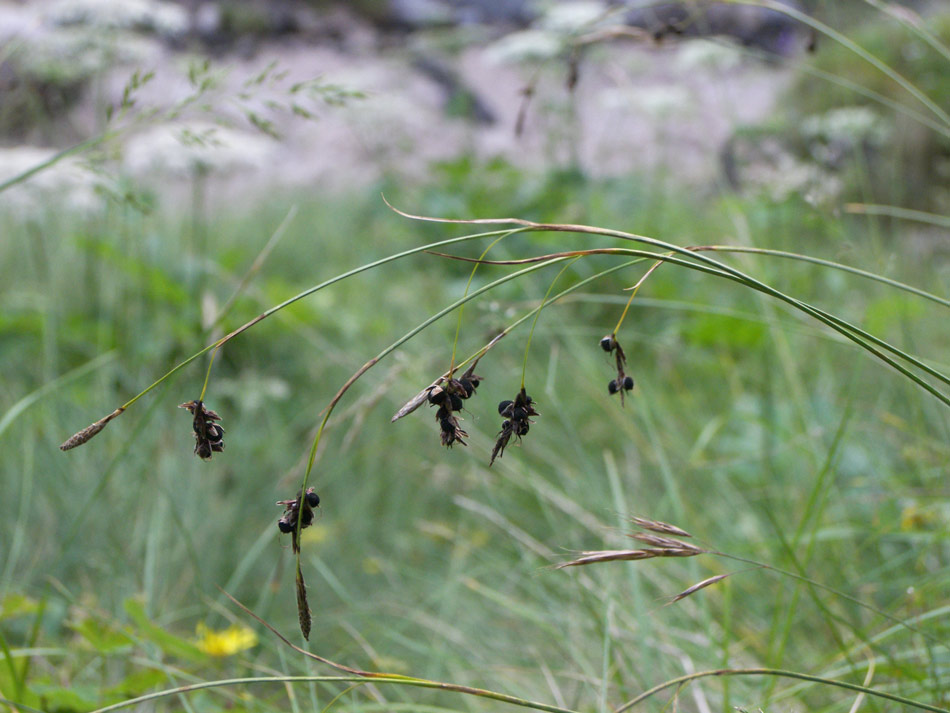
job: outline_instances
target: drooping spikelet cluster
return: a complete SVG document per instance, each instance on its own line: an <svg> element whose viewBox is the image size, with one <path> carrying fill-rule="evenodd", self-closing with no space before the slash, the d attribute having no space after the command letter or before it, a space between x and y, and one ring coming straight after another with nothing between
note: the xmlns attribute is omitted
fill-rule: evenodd
<svg viewBox="0 0 950 713"><path fill-rule="evenodd" d="M320 499L312 487L307 489L303 498L299 490L296 499L277 501L277 505L283 506L285 510L278 522L278 529L285 534L290 533L292 537L292 549L295 554L300 551L299 543L297 538L298 522L301 530L307 528L313 523L314 517L313 508L319 507Z"/></svg>
<svg viewBox="0 0 950 713"><path fill-rule="evenodd" d="M220 416L215 412L205 407L202 401L194 400L179 405L179 408L187 409L193 416L193 433L196 441L194 453L204 460L210 460L213 452L220 452L224 451L223 435L225 431L221 425L215 422L222 420Z"/></svg>
<svg viewBox="0 0 950 713"><path fill-rule="evenodd" d="M529 417L540 415L534 408L534 401L526 392L523 386L514 400L506 400L499 403L498 410L499 414L505 418L503 422L491 455L490 466L497 457L501 457L512 436L516 436L519 440L528 433L531 421Z"/></svg>
<svg viewBox="0 0 950 713"><path fill-rule="evenodd" d="M459 419L455 414L464 408L464 401L470 398L475 392L481 381L481 377L474 375L470 370L457 379L451 377L429 390L427 399L430 405L437 405L436 420L440 423L441 441L442 445L450 447L455 443L459 443L463 446L467 445L463 439L469 436L460 426Z"/></svg>

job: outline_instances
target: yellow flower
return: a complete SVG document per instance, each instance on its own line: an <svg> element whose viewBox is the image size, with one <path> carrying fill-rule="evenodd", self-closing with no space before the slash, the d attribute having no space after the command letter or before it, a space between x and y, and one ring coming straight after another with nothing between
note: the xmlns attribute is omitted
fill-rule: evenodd
<svg viewBox="0 0 950 713"><path fill-rule="evenodd" d="M219 657L230 656L257 645L258 638L255 632L248 628L237 625L233 625L221 631L212 630L202 623L198 623L196 630L197 638L196 644L199 649L210 655Z"/></svg>

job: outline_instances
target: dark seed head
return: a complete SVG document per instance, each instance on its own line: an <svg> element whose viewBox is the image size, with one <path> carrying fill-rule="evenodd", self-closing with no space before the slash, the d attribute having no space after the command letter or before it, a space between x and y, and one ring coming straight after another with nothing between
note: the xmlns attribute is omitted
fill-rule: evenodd
<svg viewBox="0 0 950 713"><path fill-rule="evenodd" d="M472 382L467 379L462 378L460 382L464 390L465 394L463 398L470 398L475 391L475 387Z"/></svg>
<svg viewBox="0 0 950 713"><path fill-rule="evenodd" d="M462 410L463 406L463 401L460 396L455 394L451 394L451 405L453 411L458 411Z"/></svg>
<svg viewBox="0 0 950 713"><path fill-rule="evenodd" d="M618 392L618 386L616 380L611 380L608 384L608 390L610 394L614 394Z"/></svg>
<svg viewBox="0 0 950 713"><path fill-rule="evenodd" d="M447 417L440 420L441 430L446 433L451 433L455 431L456 426L452 419Z"/></svg>
<svg viewBox="0 0 950 713"><path fill-rule="evenodd" d="M528 415L528 411L524 408L519 407L515 406L512 411L512 419L516 421L524 421Z"/></svg>
<svg viewBox="0 0 950 713"><path fill-rule="evenodd" d="M509 414L508 413L513 405L513 401L509 400L506 400L499 403L498 408L499 414L504 416Z"/></svg>
<svg viewBox="0 0 950 713"><path fill-rule="evenodd" d="M616 343L612 335L609 335L602 338L600 342L601 348L606 352L611 352L614 348Z"/></svg>
<svg viewBox="0 0 950 713"><path fill-rule="evenodd" d="M430 391L428 396L428 400L430 404L440 404L444 402L446 394L444 390L440 387L437 387Z"/></svg>
<svg viewBox="0 0 950 713"><path fill-rule="evenodd" d="M282 533L290 533L294 529L292 524L283 518L278 521L278 525L279 529Z"/></svg>
<svg viewBox="0 0 950 713"><path fill-rule="evenodd" d="M630 376L626 376L623 381L623 386L624 390L629 391L634 387L634 379Z"/></svg>
<svg viewBox="0 0 950 713"><path fill-rule="evenodd" d="M306 502L311 508L318 507L320 503L320 498L318 494L316 494L312 488L307 490L306 497Z"/></svg>
<svg viewBox="0 0 950 713"><path fill-rule="evenodd" d="M478 378L472 377L469 381L474 388L478 388L480 384L480 379Z"/></svg>
<svg viewBox="0 0 950 713"><path fill-rule="evenodd" d="M529 421L520 421L517 425L517 435L522 436L526 435L529 431Z"/></svg>

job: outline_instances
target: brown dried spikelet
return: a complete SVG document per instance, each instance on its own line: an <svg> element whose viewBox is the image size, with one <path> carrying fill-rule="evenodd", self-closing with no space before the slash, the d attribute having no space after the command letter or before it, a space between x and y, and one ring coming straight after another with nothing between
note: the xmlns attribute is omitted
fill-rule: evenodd
<svg viewBox="0 0 950 713"><path fill-rule="evenodd" d="M298 565L296 572L296 596L298 612L298 618L301 632L305 640L309 640L312 622L312 615L308 604L306 587L302 573Z"/></svg>
<svg viewBox="0 0 950 713"><path fill-rule="evenodd" d="M670 604L677 602L689 596L698 591L714 584L730 576L733 573L726 573L707 578L695 584L671 598L669 601Z"/></svg>
<svg viewBox="0 0 950 713"><path fill-rule="evenodd" d="M690 543L684 542L670 538L644 533L634 533L627 535L630 537L653 547L679 549L689 550L698 553L706 551Z"/></svg>
<svg viewBox="0 0 950 713"><path fill-rule="evenodd" d="M631 521L638 526L647 530L663 534L667 534L682 537L692 537L692 535L684 530L671 524L660 521L647 519L638 517L632 517Z"/></svg>
<svg viewBox="0 0 950 713"><path fill-rule="evenodd" d="M90 440L106 427L108 423L122 413L125 409L120 407L107 416L93 423L76 433L59 446L60 450L66 451L84 444Z"/></svg>

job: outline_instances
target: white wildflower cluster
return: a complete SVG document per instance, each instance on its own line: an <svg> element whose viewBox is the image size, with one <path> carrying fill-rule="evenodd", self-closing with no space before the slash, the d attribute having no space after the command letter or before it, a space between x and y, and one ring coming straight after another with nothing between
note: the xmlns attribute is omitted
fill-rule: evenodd
<svg viewBox="0 0 950 713"><path fill-rule="evenodd" d="M564 48L563 39L559 34L551 31L538 29L529 29L511 33L503 37L489 47L486 54L489 60L497 64L516 64L546 61L554 58L560 55Z"/></svg>
<svg viewBox="0 0 950 713"><path fill-rule="evenodd" d="M532 28L508 34L497 41L488 50L488 59L499 64L510 64L542 62L562 55L576 35L606 28L612 23L612 16L605 4L594 0L581 1L554 3L547 6Z"/></svg>
<svg viewBox="0 0 950 713"><path fill-rule="evenodd" d="M740 67L743 58L740 50L734 46L720 42L702 39L681 42L675 57L675 64L677 69L684 72L706 71L713 72L724 72Z"/></svg>
<svg viewBox="0 0 950 713"><path fill-rule="evenodd" d="M759 159L746 165L741 176L746 190L763 193L776 202L781 202L795 195L801 196L805 201L813 205L825 205L835 200L843 188L841 179L813 162L802 161L794 156L776 141L765 140L758 147Z"/></svg>
<svg viewBox="0 0 950 713"><path fill-rule="evenodd" d="M681 86L669 84L640 87L607 88L599 94L600 103L606 110L634 112L638 115L657 120L664 120L688 114L695 110L695 103L689 90Z"/></svg>
<svg viewBox="0 0 950 713"><path fill-rule="evenodd" d="M568 33L587 32L601 25L607 16L607 9L603 3L594 1L573 1L550 5L539 19L539 26L543 29L558 33Z"/></svg>
<svg viewBox="0 0 950 713"><path fill-rule="evenodd" d="M116 29L153 32L166 37L176 37L188 32L188 16L186 10L179 5L159 0L55 0L46 9L45 13L50 22L61 25L83 25L100 29Z"/></svg>
<svg viewBox="0 0 950 713"><path fill-rule="evenodd" d="M264 136L220 126L207 122L191 122L156 126L128 138L124 148L123 165L128 174L141 178L156 174L190 176L199 173L231 174L239 171L263 168L273 162L278 143Z"/></svg>
<svg viewBox="0 0 950 713"><path fill-rule="evenodd" d="M67 158L36 174L0 194L0 210L22 218L38 215L53 208L70 212L89 213L101 207L101 199L96 190L98 183L97 176L77 159ZM0 182L4 182L48 160L55 154L55 150L28 146L0 149Z"/></svg>
<svg viewBox="0 0 950 713"><path fill-rule="evenodd" d="M808 117L802 122L801 129L803 135L809 139L850 146L865 144L876 146L884 145L889 139L891 134L891 127L886 120L869 107L853 106L833 109L823 114Z"/></svg>
<svg viewBox="0 0 950 713"><path fill-rule="evenodd" d="M116 64L144 64L154 59L155 49L152 45L140 41L135 36L120 34L109 36L79 28L62 28L54 32L38 34L20 47L14 41L11 51L16 59L20 73L35 79L62 82L86 79L106 67Z"/></svg>

